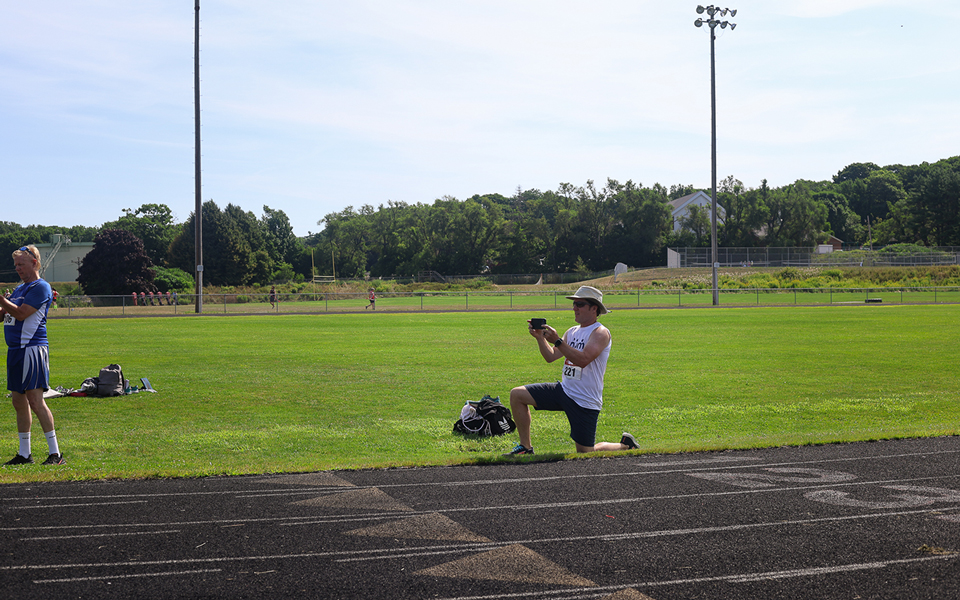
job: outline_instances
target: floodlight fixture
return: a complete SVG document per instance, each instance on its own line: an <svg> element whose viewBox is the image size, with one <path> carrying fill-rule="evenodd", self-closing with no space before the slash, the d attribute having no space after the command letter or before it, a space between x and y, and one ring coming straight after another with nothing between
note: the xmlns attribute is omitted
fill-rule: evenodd
<svg viewBox="0 0 960 600"><path fill-rule="evenodd" d="M697 28L702 27L702 26L704 22L701 18L697 18L694 23Z"/></svg>
<svg viewBox="0 0 960 600"><path fill-rule="evenodd" d="M698 5L696 9L696 12L699 14L703 14L705 11L705 9L702 5Z"/></svg>

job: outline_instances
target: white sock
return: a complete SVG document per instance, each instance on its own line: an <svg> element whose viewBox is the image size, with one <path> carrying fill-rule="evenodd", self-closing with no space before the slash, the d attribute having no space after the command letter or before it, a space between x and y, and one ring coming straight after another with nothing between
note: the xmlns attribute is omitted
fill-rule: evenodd
<svg viewBox="0 0 960 600"><path fill-rule="evenodd" d="M29 457L31 453L31 434L28 430L28 432L19 432L19 454L25 457Z"/></svg>
<svg viewBox="0 0 960 600"><path fill-rule="evenodd" d="M50 454L55 454L59 455L60 452L56 435L55 430L51 430L50 432L45 432L45 436L47 440Z"/></svg>

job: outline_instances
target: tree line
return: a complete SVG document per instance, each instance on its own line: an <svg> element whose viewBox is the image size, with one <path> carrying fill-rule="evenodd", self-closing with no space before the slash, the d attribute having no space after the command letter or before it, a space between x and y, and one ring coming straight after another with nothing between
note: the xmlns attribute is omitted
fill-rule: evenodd
<svg viewBox="0 0 960 600"><path fill-rule="evenodd" d="M321 266L322 273L353 277L367 273L375 277L410 276L427 269L449 274L566 272L610 270L618 261L637 267L664 265L666 248L710 246L710 210L694 207L679 218L679 230L674 230L669 202L697 191L693 186L648 186L609 179L604 186L561 184L556 191L521 190L509 197L497 194L476 195L464 201L446 197L429 204L390 202L375 209L369 205L328 214L319 224L325 228L307 242L332 260ZM960 156L928 164L879 166L873 163L854 163L841 170L829 181L798 181L775 189L764 180L758 188L748 188L731 175L718 184L718 201L723 217L718 226L718 245L729 247L812 247L833 235L850 245L912 243L930 246L960 246Z"/></svg>
<svg viewBox="0 0 960 600"><path fill-rule="evenodd" d="M476 195L465 200L445 196L430 204L397 202L342 209L318 220L321 231L297 238L285 213L264 205L261 217L229 203L223 210L212 199L202 205L204 283L211 285L257 285L328 275L340 277L410 277L426 270L452 274L567 272L608 270L620 261L634 267L665 265L666 248L710 246L710 209L694 208L682 216L675 231L669 202L697 191L692 185L650 186L608 179L603 186L560 184L556 190L517 189L511 197L498 194ZM718 223L718 245L730 247L812 246L833 235L850 245L908 243L932 246L960 246L960 156L912 166L857 163L846 166L829 181L799 181L780 187L770 187L765 180L755 189L730 176L717 185L723 222ZM164 204L146 204L96 228L75 226L68 228L0 222L0 250L11 252L25 243L47 242L51 233L63 233L75 241L94 241L99 251L87 256L83 271L115 269L122 252L130 269L135 262L148 272L108 284L116 276L87 277L86 293L127 293L134 284L145 290L188 287L194 273L194 213L183 223L176 223L170 209ZM130 262L130 252L142 257Z"/></svg>

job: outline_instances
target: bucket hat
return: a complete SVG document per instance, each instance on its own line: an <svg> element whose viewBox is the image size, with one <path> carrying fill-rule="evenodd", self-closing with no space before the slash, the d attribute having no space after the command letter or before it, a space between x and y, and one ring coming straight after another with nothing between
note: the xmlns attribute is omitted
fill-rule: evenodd
<svg viewBox="0 0 960 600"><path fill-rule="evenodd" d="M598 306L598 316L609 312L605 307L602 301L603 293L596 288L589 286L581 286L574 295L566 296L567 299L577 300L578 299L590 301Z"/></svg>

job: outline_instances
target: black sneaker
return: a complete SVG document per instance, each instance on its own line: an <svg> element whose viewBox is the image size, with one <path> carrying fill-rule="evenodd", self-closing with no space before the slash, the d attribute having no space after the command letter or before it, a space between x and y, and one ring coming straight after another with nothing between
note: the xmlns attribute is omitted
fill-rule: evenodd
<svg viewBox="0 0 960 600"><path fill-rule="evenodd" d="M31 464L35 461L32 460L32 455L25 457L18 453L14 458L3 464L13 466L14 465Z"/></svg>
<svg viewBox="0 0 960 600"><path fill-rule="evenodd" d="M621 444L628 446L628 449L638 449L639 446L635 438L630 433L624 432L620 441Z"/></svg>
<svg viewBox="0 0 960 600"><path fill-rule="evenodd" d="M46 460L41 465L61 465L65 464L65 460L63 457L62 453L60 454L50 454Z"/></svg>
<svg viewBox="0 0 960 600"><path fill-rule="evenodd" d="M531 448L527 448L520 444L517 444L515 448L510 452L503 455L504 456L532 455L534 454L534 450Z"/></svg>

